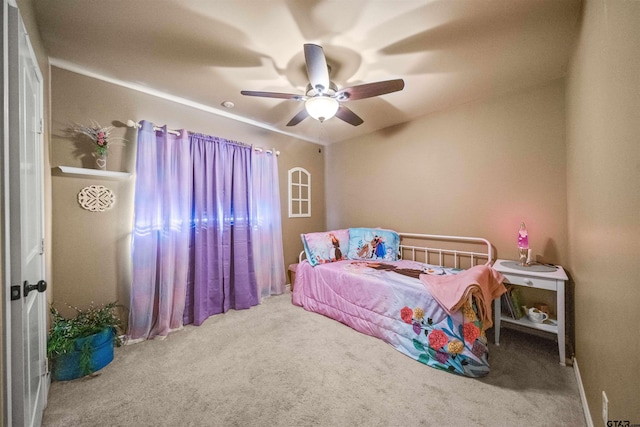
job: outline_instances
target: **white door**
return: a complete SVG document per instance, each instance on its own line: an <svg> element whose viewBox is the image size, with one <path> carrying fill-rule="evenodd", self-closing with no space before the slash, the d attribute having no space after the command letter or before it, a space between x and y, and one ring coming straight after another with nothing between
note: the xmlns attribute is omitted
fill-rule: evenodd
<svg viewBox="0 0 640 427"><path fill-rule="evenodd" d="M8 7L9 73L9 178L9 202L10 278L12 298L11 305L11 425L16 426L40 426L48 390L48 379L46 361L46 317L47 311L44 254L43 145L42 130L43 123L42 78L30 43L16 7Z"/></svg>

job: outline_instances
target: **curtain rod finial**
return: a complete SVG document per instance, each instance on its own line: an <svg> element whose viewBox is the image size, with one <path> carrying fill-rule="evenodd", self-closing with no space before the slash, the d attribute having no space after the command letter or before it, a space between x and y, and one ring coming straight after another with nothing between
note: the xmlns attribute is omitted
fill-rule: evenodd
<svg viewBox="0 0 640 427"><path fill-rule="evenodd" d="M132 120L128 119L130 120L127 120L127 126L130 127L139 128L140 126L140 125Z"/></svg>

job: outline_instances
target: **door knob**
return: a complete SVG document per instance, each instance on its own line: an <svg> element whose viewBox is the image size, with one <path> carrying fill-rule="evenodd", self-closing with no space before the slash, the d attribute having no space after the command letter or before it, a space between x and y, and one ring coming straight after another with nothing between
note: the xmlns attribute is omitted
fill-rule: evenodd
<svg viewBox="0 0 640 427"><path fill-rule="evenodd" d="M43 292L47 289L47 284L45 280L40 280L34 285L28 283L28 281L24 281L24 295L25 299L28 296L29 292L36 290L39 292Z"/></svg>

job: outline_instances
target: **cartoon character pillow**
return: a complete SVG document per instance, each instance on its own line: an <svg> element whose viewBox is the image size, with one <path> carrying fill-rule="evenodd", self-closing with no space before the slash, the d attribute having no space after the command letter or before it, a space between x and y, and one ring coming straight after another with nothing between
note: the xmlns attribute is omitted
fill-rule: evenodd
<svg viewBox="0 0 640 427"><path fill-rule="evenodd" d="M356 260L379 260L394 261L398 259L399 245L399 234L392 230L373 228L349 228L349 247L348 258Z"/></svg>
<svg viewBox="0 0 640 427"><path fill-rule="evenodd" d="M332 262L347 259L349 240L349 230L346 229L323 232L309 233L301 235L307 259L312 266L324 263Z"/></svg>

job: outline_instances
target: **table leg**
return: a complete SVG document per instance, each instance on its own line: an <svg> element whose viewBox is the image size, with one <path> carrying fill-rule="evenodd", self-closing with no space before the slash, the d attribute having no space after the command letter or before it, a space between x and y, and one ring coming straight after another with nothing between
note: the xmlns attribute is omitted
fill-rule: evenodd
<svg viewBox="0 0 640 427"><path fill-rule="evenodd" d="M494 300L494 319L495 341L495 345L499 346L500 331L501 317L501 301L500 297L499 297Z"/></svg>
<svg viewBox="0 0 640 427"><path fill-rule="evenodd" d="M565 281L558 281L557 290L557 309L558 331L558 340L560 363L562 366L566 366L565 343L566 334L565 321Z"/></svg>

